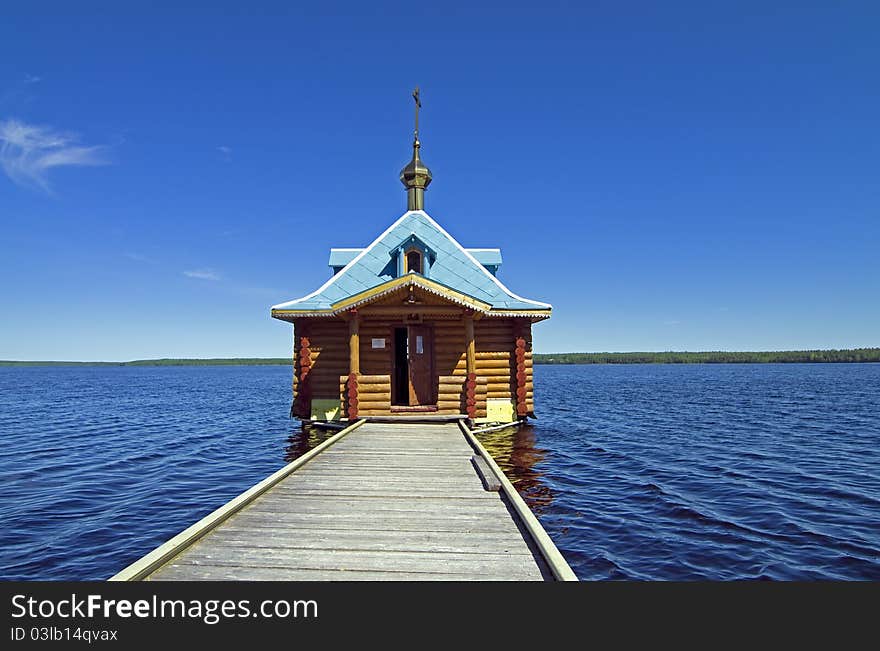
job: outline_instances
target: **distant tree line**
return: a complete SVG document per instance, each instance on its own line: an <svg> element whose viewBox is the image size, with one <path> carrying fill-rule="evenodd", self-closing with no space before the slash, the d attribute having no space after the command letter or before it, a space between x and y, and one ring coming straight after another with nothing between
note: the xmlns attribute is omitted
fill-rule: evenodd
<svg viewBox="0 0 880 651"><path fill-rule="evenodd" d="M566 353L534 354L534 364L661 364L736 363L799 363L822 362L880 362L880 348L860 348L843 350L739 352L720 351L700 352L637 352L615 353ZM24 361L0 361L0 366L204 366L250 365L292 365L292 358L227 358L205 359L160 359L117 362Z"/></svg>
<svg viewBox="0 0 880 651"><path fill-rule="evenodd" d="M67 361L8 361L0 360L0 366L216 366L261 365L292 365L292 358L253 358L177 359L165 358L167 359L138 360L119 362L89 362Z"/></svg>
<svg viewBox="0 0 880 651"><path fill-rule="evenodd" d="M182 365L205 366L242 365L292 365L292 357L286 358L226 358L204 359L168 359L146 360L137 360L123 363L124 365L135 366L165 366Z"/></svg>
<svg viewBox="0 0 880 651"><path fill-rule="evenodd" d="M637 352L615 353L568 353L534 354L534 363L539 364L680 364L767 363L880 362L880 348L859 348L843 350L771 351L747 352L714 351L700 352Z"/></svg>

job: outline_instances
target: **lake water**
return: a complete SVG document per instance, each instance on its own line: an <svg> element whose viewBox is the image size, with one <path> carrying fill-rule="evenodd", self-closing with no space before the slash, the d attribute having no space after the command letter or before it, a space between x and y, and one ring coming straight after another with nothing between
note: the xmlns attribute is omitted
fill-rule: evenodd
<svg viewBox="0 0 880 651"><path fill-rule="evenodd" d="M880 579L880 364L816 364L812 365L537 366L535 370L537 421L525 429L483 435L483 440L531 506L581 579ZM0 367L0 475L3 485L0 507L0 579L105 579L317 443L289 417L290 367Z"/></svg>

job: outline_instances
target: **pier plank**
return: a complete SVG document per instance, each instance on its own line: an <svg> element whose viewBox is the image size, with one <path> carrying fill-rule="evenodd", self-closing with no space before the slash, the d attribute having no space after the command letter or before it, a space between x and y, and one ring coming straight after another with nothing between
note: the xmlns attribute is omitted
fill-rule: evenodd
<svg viewBox="0 0 880 651"><path fill-rule="evenodd" d="M468 517L445 518L427 517L413 517L411 513L387 513L377 512L367 515L362 515L355 513L328 514L316 513L285 514L279 515L269 512L242 514L239 518L243 525L254 529L286 527L294 531L305 529L342 529L366 531L386 531L392 529L407 531L469 532L505 532L511 530L509 518L504 516L492 517L475 515Z"/></svg>
<svg viewBox="0 0 880 651"><path fill-rule="evenodd" d="M456 423L407 423L367 422L296 470L153 571L147 580L542 580L553 576L502 492L487 492L471 461L475 451Z"/></svg>
<svg viewBox="0 0 880 651"><path fill-rule="evenodd" d="M295 530L272 528L254 542L253 536L248 532L229 528L215 533L213 538L215 543L236 545L251 544L256 547L347 550L352 551L376 551L380 550L422 552L450 552L484 554L486 549L499 549L508 554L531 554L528 546L520 536L505 532L446 532L391 530L358 531L325 529L303 529Z"/></svg>
<svg viewBox="0 0 880 651"><path fill-rule="evenodd" d="M240 581L404 581L516 581L527 580L531 577L508 573L489 573L485 572L475 573L404 572L392 570L377 571L355 570L312 570L281 568L218 566L204 565L182 567L171 565L181 571L162 578L163 581L200 581L217 580Z"/></svg>

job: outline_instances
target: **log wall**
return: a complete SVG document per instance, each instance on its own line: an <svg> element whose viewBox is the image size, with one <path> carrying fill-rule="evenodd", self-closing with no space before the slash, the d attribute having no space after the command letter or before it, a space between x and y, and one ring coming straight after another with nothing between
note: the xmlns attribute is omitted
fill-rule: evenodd
<svg viewBox="0 0 880 651"><path fill-rule="evenodd" d="M460 376L463 384L467 371L464 322L460 320L440 320L433 322L434 332L435 360L435 373L439 376Z"/></svg>
<svg viewBox="0 0 880 651"><path fill-rule="evenodd" d="M301 368L299 357L301 348L300 343L300 335L301 328L294 323L293 334L293 368L292 391L293 400L290 413L292 417L301 417L301 404L302 398L299 391Z"/></svg>
<svg viewBox="0 0 880 651"><path fill-rule="evenodd" d="M345 415L350 418L370 416L387 415L391 413L391 375L371 375L359 374L353 383L351 375L342 375L338 377L338 393Z"/></svg>
<svg viewBox="0 0 880 651"><path fill-rule="evenodd" d="M486 398L504 398L514 402L519 416L534 412L531 324L525 320L484 318L474 322L476 381L476 417L486 416ZM349 370L349 326L344 320L304 319L297 322L294 329L293 416L309 418L311 399L345 399ZM363 318L360 323L360 371L357 394L358 416L390 414L392 368L394 351L393 328L400 325L398 321ZM467 365L464 322L460 320L437 320L430 323L434 330L436 391L438 414L467 413L466 394ZM384 339L385 347L376 349L372 348L372 339Z"/></svg>
<svg viewBox="0 0 880 651"><path fill-rule="evenodd" d="M392 322L388 320L377 320L369 318L362 318L360 324L360 363L361 373L367 375L390 375L392 371L392 364L394 351L393 330ZM372 349L372 340L374 339L384 339L385 345L384 349Z"/></svg>
<svg viewBox="0 0 880 651"><path fill-rule="evenodd" d="M438 377L438 413L443 414L461 414L466 413L465 396L465 377L458 375L442 375Z"/></svg>
<svg viewBox="0 0 880 651"><path fill-rule="evenodd" d="M294 398L292 415L302 418L309 418L311 414L311 399L339 399L338 376L348 372L349 361L348 344L348 324L342 321L318 320L305 320L296 321L294 329Z"/></svg>

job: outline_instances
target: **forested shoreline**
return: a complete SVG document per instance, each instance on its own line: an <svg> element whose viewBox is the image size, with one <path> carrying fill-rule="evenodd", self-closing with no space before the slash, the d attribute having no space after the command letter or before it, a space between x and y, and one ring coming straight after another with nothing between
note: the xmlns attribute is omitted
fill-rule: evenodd
<svg viewBox="0 0 880 651"><path fill-rule="evenodd" d="M829 350L736 352L730 351L676 352L575 353L534 354L535 364L669 364L768 363L839 363L880 362L880 348L861 348L857 349Z"/></svg>
<svg viewBox="0 0 880 651"><path fill-rule="evenodd" d="M880 347L835 350L773 351L740 352L726 351L682 352L614 352L534 354L534 364L724 364L747 363L845 363L880 362ZM291 365L291 358L224 358L202 359L172 359L137 360L121 362L39 361L20 361L0 360L0 366L218 366L261 365Z"/></svg>

